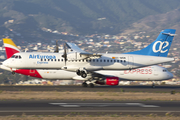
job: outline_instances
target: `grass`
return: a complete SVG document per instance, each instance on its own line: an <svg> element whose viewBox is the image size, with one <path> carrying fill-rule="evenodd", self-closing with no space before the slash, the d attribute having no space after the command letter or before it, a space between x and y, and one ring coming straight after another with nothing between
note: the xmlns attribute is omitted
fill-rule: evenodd
<svg viewBox="0 0 180 120"><path fill-rule="evenodd" d="M47 120L51 119L56 120L98 120L96 119L101 120L122 120L120 119L125 120L179 120L179 117L171 116L153 116L155 115L147 116L138 115L130 116L132 115L123 116L115 114L111 115L100 116L88 115L79 115L73 116L65 115L67 116L51 115L46 116L38 115L29 115L23 114L20 116L14 116L16 115L8 116L0 116L0 120Z"/></svg>
<svg viewBox="0 0 180 120"><path fill-rule="evenodd" d="M168 101L179 101L180 99L180 93L173 94L167 93L153 93L129 92L108 92L110 91L106 92L73 92L67 91L63 92L51 91L42 91L44 92L36 91L2 91L0 94L1 95L0 100L6 100L10 99L19 101L19 100L23 99L38 100L44 99L49 100L61 100L76 99L80 99L84 101L87 100L109 100L111 101L116 100L120 101L129 100L134 100L149 101L153 100Z"/></svg>

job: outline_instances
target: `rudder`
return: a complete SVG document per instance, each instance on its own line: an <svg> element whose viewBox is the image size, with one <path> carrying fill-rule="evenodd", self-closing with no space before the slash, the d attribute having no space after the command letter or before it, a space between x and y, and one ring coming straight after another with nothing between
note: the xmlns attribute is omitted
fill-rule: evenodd
<svg viewBox="0 0 180 120"><path fill-rule="evenodd" d="M125 54L134 54L141 55L156 56L167 57L169 50L175 34L176 30L174 29L166 29L162 31L161 32L155 41L149 45L145 48L141 50L132 52L124 53Z"/></svg>
<svg viewBox="0 0 180 120"><path fill-rule="evenodd" d="M9 58L16 53L19 53L20 51L13 41L9 38L3 38L4 45L6 52L7 60Z"/></svg>

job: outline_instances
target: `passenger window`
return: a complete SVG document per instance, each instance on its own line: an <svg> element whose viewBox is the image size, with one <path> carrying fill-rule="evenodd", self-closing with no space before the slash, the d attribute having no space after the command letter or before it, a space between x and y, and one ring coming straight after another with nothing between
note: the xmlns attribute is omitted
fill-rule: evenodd
<svg viewBox="0 0 180 120"><path fill-rule="evenodd" d="M16 60L18 57L19 56L15 56Z"/></svg>
<svg viewBox="0 0 180 120"><path fill-rule="evenodd" d="M88 61L91 62L91 59Z"/></svg>
<svg viewBox="0 0 180 120"><path fill-rule="evenodd" d="M106 62L106 60L103 61Z"/></svg>
<svg viewBox="0 0 180 120"><path fill-rule="evenodd" d="M43 61L43 59L40 60Z"/></svg>
<svg viewBox="0 0 180 120"><path fill-rule="evenodd" d="M84 62L84 59L81 61Z"/></svg>
<svg viewBox="0 0 180 120"><path fill-rule="evenodd" d="M124 62L122 60L119 61Z"/></svg>
<svg viewBox="0 0 180 120"><path fill-rule="evenodd" d="M53 59L50 60L53 61Z"/></svg>
<svg viewBox="0 0 180 120"><path fill-rule="evenodd" d="M97 58L97 63L99 61Z"/></svg>
<svg viewBox="0 0 180 120"><path fill-rule="evenodd" d="M60 61L60 59L57 60Z"/></svg>
<svg viewBox="0 0 180 120"><path fill-rule="evenodd" d="M109 60L106 61L109 62Z"/></svg>
<svg viewBox="0 0 180 120"><path fill-rule="evenodd" d="M95 59L93 59L93 62L95 62Z"/></svg>
<svg viewBox="0 0 180 120"><path fill-rule="evenodd" d="M126 62L126 60L123 61Z"/></svg>
<svg viewBox="0 0 180 120"><path fill-rule="evenodd" d="M63 59L60 60L63 61Z"/></svg>
<svg viewBox="0 0 180 120"><path fill-rule="evenodd" d="M43 60L46 61L46 59Z"/></svg>
<svg viewBox="0 0 180 120"><path fill-rule="evenodd" d="M47 60L50 61L50 59Z"/></svg>
<svg viewBox="0 0 180 120"><path fill-rule="evenodd" d="M116 60L113 61L116 62Z"/></svg>
<svg viewBox="0 0 180 120"><path fill-rule="evenodd" d="M113 60L110 61L113 62Z"/></svg>
<svg viewBox="0 0 180 120"><path fill-rule="evenodd" d="M53 60L56 61L56 59Z"/></svg>
<svg viewBox="0 0 180 120"><path fill-rule="evenodd" d="M99 61L102 62L102 60Z"/></svg>
<svg viewBox="0 0 180 120"><path fill-rule="evenodd" d="M119 62L119 60L116 61Z"/></svg>

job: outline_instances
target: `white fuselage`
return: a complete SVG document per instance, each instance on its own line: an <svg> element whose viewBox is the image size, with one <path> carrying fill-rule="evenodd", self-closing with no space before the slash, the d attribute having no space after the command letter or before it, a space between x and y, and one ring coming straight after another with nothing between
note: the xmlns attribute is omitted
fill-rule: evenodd
<svg viewBox="0 0 180 120"><path fill-rule="evenodd" d="M162 66L152 65L154 66L150 66L136 69L128 70L99 70L94 72L103 76L112 76L119 77L119 80L139 81L158 81L167 80L173 78L173 74L169 72L166 68L160 67ZM79 76L74 72L67 71L63 70L49 69L33 69L26 72L23 71L25 70L15 70L15 72L26 75L34 77L37 77L45 79L56 80L56 79L63 80L86 80L89 78L83 78ZM1 65L0 68L6 70L11 71L13 70L5 66Z"/></svg>
<svg viewBox="0 0 180 120"><path fill-rule="evenodd" d="M60 53L16 53L14 58L10 58L4 61L3 64L5 66L14 69L63 69L64 65L65 66L67 71L75 71L82 68L88 70L88 71L105 70L126 70L143 67L146 66L172 61L175 59L173 58L162 57L146 56L141 55L123 54L104 54L99 58L93 58L81 59L77 60L75 55L77 55L73 53L69 54L69 58L71 58L66 61L66 65L64 59ZM16 56L20 56L20 58L18 57Z"/></svg>

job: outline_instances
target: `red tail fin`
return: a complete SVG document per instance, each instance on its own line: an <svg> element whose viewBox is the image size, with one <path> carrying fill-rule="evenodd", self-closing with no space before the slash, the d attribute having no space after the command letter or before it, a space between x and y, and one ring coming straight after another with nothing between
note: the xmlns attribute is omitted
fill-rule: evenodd
<svg viewBox="0 0 180 120"><path fill-rule="evenodd" d="M9 58L16 53L19 53L20 51L18 48L10 38L3 38L4 46L6 50L6 52L7 60Z"/></svg>

